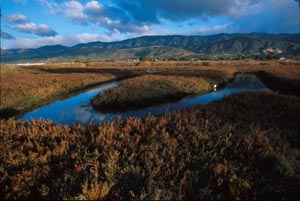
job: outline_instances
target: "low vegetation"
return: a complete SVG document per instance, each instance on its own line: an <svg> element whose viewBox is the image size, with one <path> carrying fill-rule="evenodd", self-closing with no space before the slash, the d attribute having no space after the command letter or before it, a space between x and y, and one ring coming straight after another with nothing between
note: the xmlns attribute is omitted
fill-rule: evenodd
<svg viewBox="0 0 300 201"><path fill-rule="evenodd" d="M276 74L263 71L254 72L256 73L254 74L260 79L264 81L265 85L269 87L272 90L283 94L292 95L300 97L300 79L298 78L288 78L276 75Z"/></svg>
<svg viewBox="0 0 300 201"><path fill-rule="evenodd" d="M203 77L220 83L228 81L236 71L245 72L256 72L261 71L265 72L273 77L284 80L284 86L294 86L289 88L292 94L297 94L298 88L295 84L295 80L299 80L300 74L299 61L281 61L283 62L270 61L264 62L251 60L235 61L211 61L189 61L149 62L149 65L143 66L139 66L134 62L104 62L78 63L50 64L43 66L22 67L10 66L5 65L1 66L1 73L0 94L1 92L0 118L7 118L12 116L16 116L60 98L65 97L75 92L101 83L139 74L144 74L148 71L157 71L157 74L169 76L184 76ZM279 84L275 88L273 79L269 79L264 76L259 77L270 87L275 91L284 92L286 88Z"/></svg>
<svg viewBox="0 0 300 201"><path fill-rule="evenodd" d="M119 87L112 88L100 93L91 101L93 106L97 109L102 110L124 110L137 107L143 107L169 101L176 100L183 98L184 96L207 92L211 90L211 86L209 82L203 79L194 77L172 76L150 75L141 76L122 81Z"/></svg>
<svg viewBox="0 0 300 201"><path fill-rule="evenodd" d="M221 101L188 110L168 113L160 117L149 116L145 119L131 118L124 121L118 120L106 123L66 126L57 125L49 121L42 121L20 122L12 119L8 120L1 120L0 135L0 199L125 199L172 200L188 199L213 200L293 200L300 196L300 139L299 135L300 107L300 99L292 97L265 92L257 92L235 95Z"/></svg>
<svg viewBox="0 0 300 201"><path fill-rule="evenodd" d="M16 115L20 113L52 101L55 99L65 96L77 91L102 83L131 75L131 72L123 69L108 69L86 68L78 66L68 67L67 68L61 67L27 67L3 66L1 69L1 94L0 117L5 118Z"/></svg>
<svg viewBox="0 0 300 201"><path fill-rule="evenodd" d="M57 64L41 67L1 67L1 85L0 128L0 199L55 199L78 199L85 200L108 199L187 200L295 200L300 197L300 105L299 90L300 64L279 63L272 61L265 62L249 60L238 61L150 62L145 66L138 66L133 62L114 62L61 65ZM132 75L147 73L155 71L158 77L192 77L196 80L205 77L211 84L213 80L221 84L231 78L235 72L249 72L256 73L264 83L279 93L263 92L250 92L234 95L220 101L186 110L167 113L160 116L149 116L145 119L133 118L112 121L108 123L92 123L81 125L64 126L48 121L35 120L28 122L21 122L15 119L3 119L36 106L93 85Z"/></svg>

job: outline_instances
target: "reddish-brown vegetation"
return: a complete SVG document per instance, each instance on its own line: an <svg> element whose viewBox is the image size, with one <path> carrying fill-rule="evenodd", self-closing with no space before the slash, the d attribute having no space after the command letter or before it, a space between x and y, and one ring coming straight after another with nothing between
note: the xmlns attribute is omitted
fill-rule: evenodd
<svg viewBox="0 0 300 201"><path fill-rule="evenodd" d="M1 118L15 115L37 107L50 102L56 99L82 89L111 80L136 74L143 74L153 70L157 71L157 74L164 75L187 76L192 76L209 78L220 83L226 81L231 78L235 72L254 72L263 71L277 78L283 79L287 87L291 86L289 91L295 94L299 91L296 82L300 77L300 65L296 61L288 63L273 61L266 62L249 60L242 60L238 61L205 61L183 62L176 61L164 62L151 62L149 66L138 66L133 62L103 62L84 64L71 63L67 64L48 64L44 66L27 67L1 66L1 97L0 114ZM273 87L273 81L267 80L268 86L275 90L282 92L282 87ZM261 77L263 82L265 77Z"/></svg>
<svg viewBox="0 0 300 201"><path fill-rule="evenodd" d="M81 68L77 66L73 67L25 67L3 66L1 69L1 96L0 115L2 116L6 116L15 111L15 113L21 112L52 101L56 98L67 95L73 92L105 82L115 80L115 79L132 75L128 70L109 69ZM1 115L1 114L6 112L8 114Z"/></svg>
<svg viewBox="0 0 300 201"><path fill-rule="evenodd" d="M148 75L141 76L122 81L119 87L112 88L107 90L97 95L92 101L93 106L98 109L103 110L125 110L130 108L139 107L143 107L169 101L178 100L185 96L208 92L212 88L209 82L201 78L192 77L174 76Z"/></svg>
<svg viewBox="0 0 300 201"><path fill-rule="evenodd" d="M48 121L21 122L13 120L1 120L0 135L0 193L1 199L141 199L157 200L164 199L236 200L240 199L245 200L293 200L300 196L299 192L300 180L300 140L299 136L300 106L300 99L293 97L264 92L237 94L222 101L184 111L169 113L161 117L150 116L145 119L131 118L124 121L118 120L106 123L83 125L63 126L54 124Z"/></svg>
<svg viewBox="0 0 300 201"><path fill-rule="evenodd" d="M124 121L118 120L106 123L66 126L58 125L48 121L21 122L17 120L0 120L0 199L80 199L90 200L99 199L153 199L244 200L294 200L300 197L300 126L300 99L296 97L264 92L235 95L221 101L183 111L169 113L159 117L150 116L145 119L131 118ZM261 76L262 80L275 90L280 88L280 92L286 92L282 86L276 84L273 78L279 78L288 86L292 83L289 93L296 92L300 76L300 66L290 63L246 61L228 62L219 61L195 62L155 62L147 66L137 66L133 63L97 63L73 67L74 64L56 65L34 68L1 67L1 110L5 108L7 115L31 108L43 101L98 83L136 73L142 74L154 69L161 75L206 77L221 82L225 81L238 71L245 72L265 72L268 76Z"/></svg>

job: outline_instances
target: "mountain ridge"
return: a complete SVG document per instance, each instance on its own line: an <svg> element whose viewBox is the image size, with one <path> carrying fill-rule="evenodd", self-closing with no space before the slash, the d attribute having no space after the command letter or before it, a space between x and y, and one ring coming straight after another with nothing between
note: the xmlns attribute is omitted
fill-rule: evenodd
<svg viewBox="0 0 300 201"><path fill-rule="evenodd" d="M41 47L34 49L15 49L1 50L3 62L34 61L44 61L46 60L59 61L63 60L70 61L78 59L92 59L96 60L113 59L123 59L138 58L142 56L149 56L159 58L164 58L173 57L178 58L186 56L209 55L220 55L224 54L237 55L249 55L274 54L284 56L296 56L300 54L299 39L299 34L291 34L283 33L279 34L259 33L254 32L249 34L239 33L235 33L231 34L223 33L205 36L190 36L176 35L154 36L143 36L120 41L108 42L103 42L99 41L87 43L83 43L68 47L60 45L50 45Z"/></svg>

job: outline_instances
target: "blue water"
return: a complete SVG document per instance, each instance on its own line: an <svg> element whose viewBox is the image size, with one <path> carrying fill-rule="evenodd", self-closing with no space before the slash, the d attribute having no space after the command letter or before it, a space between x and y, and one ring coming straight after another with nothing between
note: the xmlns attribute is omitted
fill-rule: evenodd
<svg viewBox="0 0 300 201"><path fill-rule="evenodd" d="M247 74L238 74L235 78L233 82L228 85L223 89L195 97L183 99L177 102L167 103L161 105L143 108L126 112L114 113L103 113L94 110L90 103L90 100L99 93L107 89L118 86L120 82L115 82L110 84L101 86L95 89L90 90L73 97L57 101L28 113L21 117L21 121L35 119L49 119L56 123L66 124L81 123L87 123L91 121L98 122L106 122L120 117L123 119L130 117L144 117L150 114L157 115L169 111L184 109L201 104L205 104L222 99L230 95L247 91L270 91L255 75Z"/></svg>

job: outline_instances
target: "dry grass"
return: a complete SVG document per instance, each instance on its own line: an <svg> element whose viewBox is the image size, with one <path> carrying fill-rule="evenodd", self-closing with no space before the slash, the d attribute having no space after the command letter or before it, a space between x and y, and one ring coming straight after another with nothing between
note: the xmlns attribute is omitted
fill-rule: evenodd
<svg viewBox="0 0 300 201"><path fill-rule="evenodd" d="M299 98L261 92L235 95L224 100L184 111L172 112L160 117L149 116L145 119L131 118L124 121L117 120L107 123L66 126L57 125L47 121L22 122L11 120L0 120L0 200L7 199L116 199L179 200L184 199L203 200L294 200L299 197L300 175L300 140L299 136L300 106Z"/></svg>
<svg viewBox="0 0 300 201"><path fill-rule="evenodd" d="M288 63L280 63L276 61L265 61L243 60L239 61L205 61L183 62L176 61L162 62L151 62L149 66L136 66L138 63L130 62L103 62L84 64L71 63L59 64L48 64L44 66L36 67L1 66L1 98L0 111L2 118L24 112L50 102L56 99L82 89L111 80L136 74L144 74L148 71L155 70L161 75L188 76L205 77L220 83L225 82L232 78L235 72L254 72L262 71L267 73L276 78L284 80L273 87L273 81L264 77L259 77L264 81L268 82L268 86L274 90L284 93L285 88L279 87L283 83L287 86L291 86L287 93L297 94L299 88L300 72L300 65L299 61L295 61Z"/></svg>
<svg viewBox="0 0 300 201"><path fill-rule="evenodd" d="M300 150L299 124L300 118L300 100L296 97L264 92L237 94L224 100L186 110L168 113L160 117L150 116L144 119L131 118L124 121L118 120L106 123L66 126L58 125L48 121L19 122L18 120L0 120L0 200L9 199L135 199L161 200L159 199L224 200L294 200L300 197ZM158 74L164 75L206 77L222 82L232 77L235 72L255 72L262 71L286 81L289 83L300 78L299 64L279 64L275 62L260 63L256 61L217 62L206 61L209 63L195 62L158 62L146 67L137 66L133 63L101 63L75 66L71 64L55 65L31 68L7 67L1 69L1 108L10 107L22 110L58 94L70 93L93 84L136 73L143 74L150 70L156 69Z"/></svg>
<svg viewBox="0 0 300 201"><path fill-rule="evenodd" d="M69 94L76 91L102 83L130 75L130 72L125 70L115 69L82 68L81 66L66 67L68 66L58 67L54 66L34 67L27 67L5 66L1 68L1 101L0 110L7 108L19 111L24 111L40 105L44 103L48 103L52 100Z"/></svg>
<svg viewBox="0 0 300 201"><path fill-rule="evenodd" d="M193 77L173 76L151 75L143 75L141 76L122 81L119 87L112 88L107 90L102 93L98 94L92 101L92 105L96 108L102 111L114 110L118 111L122 110L126 110L132 108L143 107L158 104L165 102L173 101L178 100L188 95L193 95L207 92L211 90L212 88L211 84L207 81L201 78Z"/></svg>
<svg viewBox="0 0 300 201"><path fill-rule="evenodd" d="M170 69L181 69L196 70L194 71L201 70L213 70L218 71L229 74L232 74L236 72L247 72L264 71L269 72L279 77L289 79L300 79L300 61L287 62L269 61L242 60L238 61L185 61L181 62L177 61L159 62L154 62L151 64L151 68L157 68L162 70L165 69L169 70Z"/></svg>

